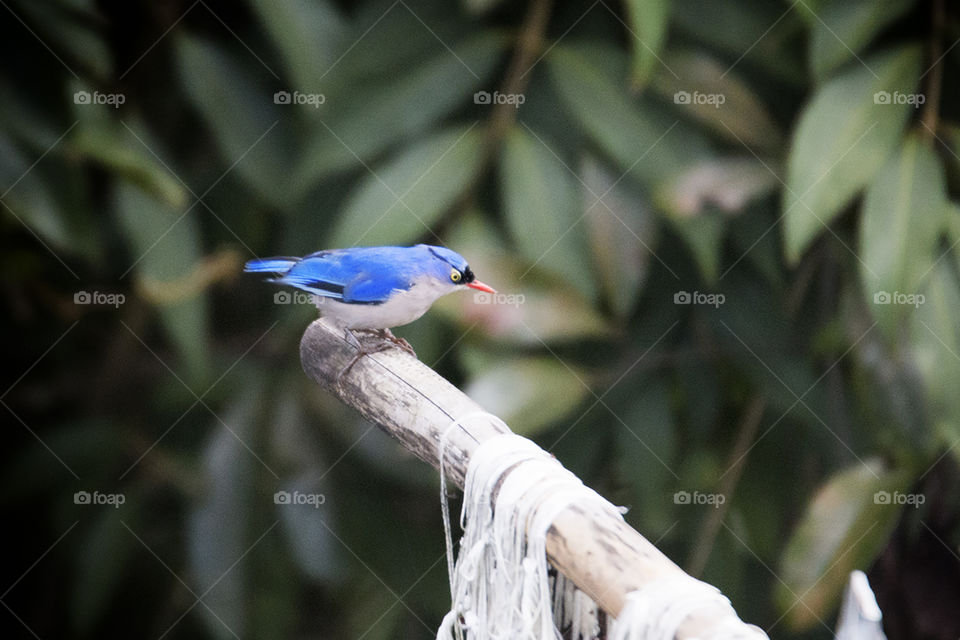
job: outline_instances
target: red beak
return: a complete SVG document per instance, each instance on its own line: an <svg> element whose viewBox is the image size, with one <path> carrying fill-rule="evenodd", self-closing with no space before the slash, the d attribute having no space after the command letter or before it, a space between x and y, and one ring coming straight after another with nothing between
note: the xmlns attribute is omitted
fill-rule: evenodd
<svg viewBox="0 0 960 640"><path fill-rule="evenodd" d="M496 290L488 285L476 280L472 282L466 283L466 286L475 289L492 294L496 294Z"/></svg>

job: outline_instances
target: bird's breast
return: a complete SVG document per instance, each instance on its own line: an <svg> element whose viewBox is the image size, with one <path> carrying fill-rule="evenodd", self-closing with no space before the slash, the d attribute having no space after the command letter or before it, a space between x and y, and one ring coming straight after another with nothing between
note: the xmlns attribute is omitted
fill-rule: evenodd
<svg viewBox="0 0 960 640"><path fill-rule="evenodd" d="M416 283L407 290L396 290L383 302L376 304L358 304L346 303L330 298L322 298L318 300L317 305L321 315L341 326L352 329L377 329L397 327L410 323L422 316L439 297L449 292L426 283Z"/></svg>

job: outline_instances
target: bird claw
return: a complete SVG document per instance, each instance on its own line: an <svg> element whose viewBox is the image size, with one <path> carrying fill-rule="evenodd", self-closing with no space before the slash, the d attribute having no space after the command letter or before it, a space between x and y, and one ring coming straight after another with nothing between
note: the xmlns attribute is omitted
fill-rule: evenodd
<svg viewBox="0 0 960 640"><path fill-rule="evenodd" d="M416 358L416 353L408 341L402 338L397 337L388 329L383 329L378 332L383 339L395 345L412 356Z"/></svg>
<svg viewBox="0 0 960 640"><path fill-rule="evenodd" d="M366 348L357 336L349 329L344 330L346 340L359 351L340 372L337 377L336 382L339 391L343 393L342 379L355 365L364 356L388 350L394 345L416 358L416 354L409 342L394 335L389 329L371 330L356 330L374 335L380 338L381 342L372 348Z"/></svg>

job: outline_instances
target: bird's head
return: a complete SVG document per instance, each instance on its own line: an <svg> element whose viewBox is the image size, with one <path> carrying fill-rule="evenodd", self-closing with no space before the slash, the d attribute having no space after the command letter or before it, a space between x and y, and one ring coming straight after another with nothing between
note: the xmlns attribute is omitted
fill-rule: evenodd
<svg viewBox="0 0 960 640"><path fill-rule="evenodd" d="M418 245L428 251L431 257L430 275L449 286L451 291L461 286L465 286L470 288L489 293L497 293L493 288L477 280L465 259L459 254L449 249L443 247L430 245Z"/></svg>

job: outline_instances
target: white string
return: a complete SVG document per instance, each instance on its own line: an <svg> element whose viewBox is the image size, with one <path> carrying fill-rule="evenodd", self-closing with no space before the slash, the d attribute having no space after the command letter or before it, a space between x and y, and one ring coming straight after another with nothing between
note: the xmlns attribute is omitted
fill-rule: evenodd
<svg viewBox="0 0 960 640"><path fill-rule="evenodd" d="M599 617L599 607L593 600L577 587L573 581L557 571L553 577L551 586L553 593L553 615L555 623L560 630L566 634L569 629L570 640L590 640L597 637L600 632Z"/></svg>
<svg viewBox="0 0 960 640"><path fill-rule="evenodd" d="M452 597L454 586L454 560L449 508L446 489L445 458L446 439L450 431L456 427L465 428L464 422L472 418L482 416L489 418L503 426L504 430L509 431L508 425L499 417L482 410L473 412L455 419L445 428L441 434L439 442L439 462L441 509L445 535L446 557L448 568L448 576Z"/></svg>
<svg viewBox="0 0 960 640"><path fill-rule="evenodd" d="M459 557L452 573L452 606L438 632L438 638L448 639L455 633L474 640L527 638L537 640L551 640L561 637L554 623L546 558L546 533L556 516L573 503L594 502L619 517L619 511L563 467L549 454L525 438L509 433L485 440L471 455L465 481L461 526L464 530Z"/></svg>
<svg viewBox="0 0 960 640"><path fill-rule="evenodd" d="M728 599L715 587L685 574L678 575L652 581L642 588L626 594L626 602L618 617L611 623L608 634L611 640L672 640L683 622L692 614L701 609L710 608L714 610L709 631L699 636L700 640L767 640L766 633L753 625L748 625L739 620ZM716 611L726 609L726 615L717 616Z"/></svg>
<svg viewBox="0 0 960 640"><path fill-rule="evenodd" d="M546 533L558 514L572 504L588 501L621 518L619 510L580 481L547 452L525 438L509 433L493 436L479 445L470 458L464 484L464 496L460 522L464 532L455 564L444 469L444 454L448 432L470 418L482 415L504 424L493 415L480 411L454 420L440 436L441 495L452 603L437 632L438 640L460 639L473 640L558 640L561 636L554 620L571 623L572 637L593 638L600 632L596 625L597 606L584 594L561 584L558 574L552 597L546 562ZM685 620L700 609L713 608L711 628L700 640L767 640L761 629L741 622L727 599L715 587L681 573L654 581L626 595L626 602L618 618L609 620L608 636L613 640L672 640ZM562 612L553 612L558 596L563 602Z"/></svg>

